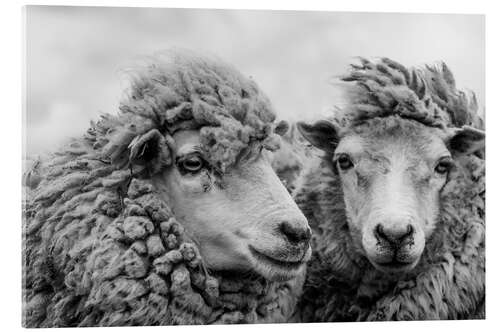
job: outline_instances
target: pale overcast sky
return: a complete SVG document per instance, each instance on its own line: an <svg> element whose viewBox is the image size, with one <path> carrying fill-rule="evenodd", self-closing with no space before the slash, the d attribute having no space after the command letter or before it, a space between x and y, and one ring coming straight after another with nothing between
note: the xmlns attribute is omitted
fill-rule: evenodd
<svg viewBox="0 0 500 333"><path fill-rule="evenodd" d="M77 135L86 129L90 120L104 112L116 112L122 89L120 69L143 55L174 46L209 51L233 64L245 74L253 77L271 99L280 118L294 120L300 118L310 119L319 116L336 103L336 90L328 82L332 76L343 74L356 56L373 57L387 56L408 66L445 61L453 71L459 86L476 92L481 106L485 104L485 59L484 15L408 14L219 10L59 7L31 7L26 9L27 67L26 151L30 154L52 149L68 136Z"/></svg>

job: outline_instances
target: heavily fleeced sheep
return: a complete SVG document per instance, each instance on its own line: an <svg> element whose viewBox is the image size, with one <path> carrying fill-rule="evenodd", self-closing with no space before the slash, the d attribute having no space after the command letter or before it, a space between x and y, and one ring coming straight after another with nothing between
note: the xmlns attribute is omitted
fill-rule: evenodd
<svg viewBox="0 0 500 333"><path fill-rule="evenodd" d="M313 125L299 123L298 128L312 144L324 151L324 157L305 174L295 195L296 200L308 219L313 232L313 257L309 265L299 311L303 321L421 320L484 318L485 283L484 166L484 141L483 124L477 113L476 100L457 89L451 72L444 63L419 69L409 69L389 59L373 62L361 58L361 65L352 65L352 71L343 78L348 104L329 121L320 121Z"/></svg>
<svg viewBox="0 0 500 333"><path fill-rule="evenodd" d="M260 152L262 148L274 149L279 142L276 133L284 128L273 124L275 116L267 99L254 83L226 64L185 51L161 53L132 72L130 92L121 104L119 115L106 115L91 127L82 138L75 139L56 153L39 158L25 175L25 187L23 239L23 324L28 327L150 325L228 323L283 322L293 310L304 279L304 264L311 252L306 238L289 240L303 229L308 232L307 222ZM180 160L180 143L183 139L200 142L197 153ZM200 232L202 226L186 225L189 214L198 214L204 222L218 224ZM219 202L199 207L198 199L212 193L218 193ZM296 225L275 225L282 214ZM171 203L181 201L188 208L186 212ZM231 263L237 263L239 272L231 272ZM177 186L180 193L174 194L168 192ZM207 250L207 236L214 243ZM215 248L218 253L204 255ZM236 241L230 237L246 237ZM246 205L248 210L238 214Z"/></svg>
<svg viewBox="0 0 500 333"><path fill-rule="evenodd" d="M302 170L306 169L311 161L314 161L312 152L312 148L307 145L304 139L297 129L296 124L291 124L290 129L285 134L281 136L281 143L279 149L273 151L269 154L273 168L288 190L292 193L296 187L296 182L300 180L300 175Z"/></svg>

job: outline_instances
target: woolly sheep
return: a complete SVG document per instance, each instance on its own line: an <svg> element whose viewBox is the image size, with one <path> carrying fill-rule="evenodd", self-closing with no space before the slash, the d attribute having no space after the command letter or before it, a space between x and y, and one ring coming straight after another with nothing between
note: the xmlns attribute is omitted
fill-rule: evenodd
<svg viewBox="0 0 500 333"><path fill-rule="evenodd" d="M308 167L309 162L313 160L313 154L312 149L303 138L297 129L296 124L291 124L289 130L281 136L281 143L279 148L269 154L273 168L288 190L292 193L296 187L296 182L300 180L300 174L304 169Z"/></svg>
<svg viewBox="0 0 500 333"><path fill-rule="evenodd" d="M482 119L478 116L476 98L457 90L452 73L444 63L418 69L407 68L396 62L386 58L376 61L362 60L343 78L347 101L346 107L338 111L333 119L319 121L313 125L299 123L298 128L307 140L325 153L317 164L305 173L295 194L296 201L306 215L313 230L313 257L310 262L299 311L303 321L419 320L484 318L485 281L484 166L484 136Z"/></svg>
<svg viewBox="0 0 500 333"><path fill-rule="evenodd" d="M305 265L311 252L308 242L310 231L306 220L261 153L262 149L275 150L279 144L278 134L286 131L286 123L274 123L275 115L268 100L253 82L225 63L187 51L171 51L159 54L129 73L132 83L117 115L105 115L88 129L87 133L51 155L39 157L25 174L25 187L23 239L23 324L27 327L150 325L276 322L286 321L293 310L304 279Z"/></svg>

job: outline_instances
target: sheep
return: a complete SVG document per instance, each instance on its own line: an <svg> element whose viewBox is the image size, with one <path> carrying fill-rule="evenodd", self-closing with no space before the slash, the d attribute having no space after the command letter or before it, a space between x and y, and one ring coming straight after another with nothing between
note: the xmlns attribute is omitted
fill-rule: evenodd
<svg viewBox="0 0 500 333"><path fill-rule="evenodd" d="M301 122L297 125L300 133L324 155L308 170L304 171L294 197L308 219L313 232L313 253L298 310L301 321L359 321L469 319L485 317L485 225L484 220L485 198L485 170L483 121L479 115L475 95L458 91L452 73L445 63L410 69L388 58L377 60L361 59L338 84L345 89L346 104L331 117L312 124Z"/></svg>
<svg viewBox="0 0 500 333"><path fill-rule="evenodd" d="M293 311L304 280L306 262L312 253L309 244L310 231L306 219L272 169L262 152L279 147L279 135L287 131L287 123L275 121L275 114L269 101L253 81L219 59L184 50L160 52L129 72L130 86L120 105L118 115L105 114L81 137L73 139L56 152L36 158L24 177L25 188L23 230L23 326L28 327L104 326L284 322Z"/></svg>
<svg viewBox="0 0 500 333"><path fill-rule="evenodd" d="M312 148L308 146L300 134L297 129L296 124L292 123L288 131L281 136L281 140L280 147L276 150L269 153L272 166L278 176L291 194L295 189L296 183L300 178L300 173L307 167L309 162L313 156L312 152Z"/></svg>

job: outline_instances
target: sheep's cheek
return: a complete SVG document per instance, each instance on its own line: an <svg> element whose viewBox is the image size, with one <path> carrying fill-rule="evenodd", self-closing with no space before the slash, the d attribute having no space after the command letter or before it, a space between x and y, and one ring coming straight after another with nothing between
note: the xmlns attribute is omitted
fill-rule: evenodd
<svg viewBox="0 0 500 333"><path fill-rule="evenodd" d="M189 197L196 196L203 193L207 192L210 186L210 178L208 174L201 174L199 175L192 175L180 176L177 181L177 186L184 197Z"/></svg>
<svg viewBox="0 0 500 333"><path fill-rule="evenodd" d="M361 211L361 202L363 197L364 196L360 193L355 192L351 189L344 187L344 197L346 212L349 218L349 222L351 229L361 229L363 220L360 215Z"/></svg>
<svg viewBox="0 0 500 333"><path fill-rule="evenodd" d="M425 238L424 232L422 229L418 228L415 235L414 236L414 242L411 251L414 255L416 257L420 257L422 253L424 250L426 241Z"/></svg>
<svg viewBox="0 0 500 333"><path fill-rule="evenodd" d="M445 179L433 179L429 182L429 186L425 190L425 192L421 191L419 194L419 206L427 208L419 211L419 219L422 230L426 238L430 236L434 230L436 222L438 218L439 210L440 195L440 191L445 182Z"/></svg>
<svg viewBox="0 0 500 333"><path fill-rule="evenodd" d="M372 228L364 228L364 230L362 230L362 243L363 247L369 257L370 256L377 252L377 241L375 237L373 236L373 232L370 232Z"/></svg>

